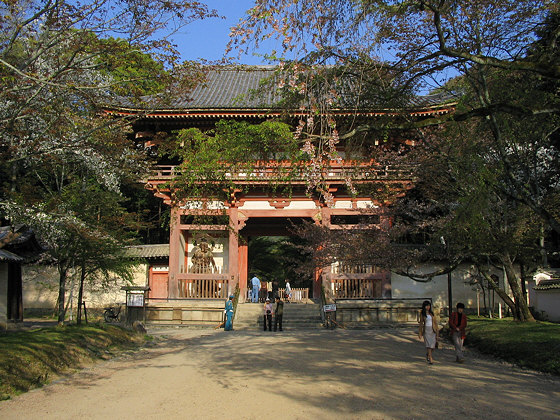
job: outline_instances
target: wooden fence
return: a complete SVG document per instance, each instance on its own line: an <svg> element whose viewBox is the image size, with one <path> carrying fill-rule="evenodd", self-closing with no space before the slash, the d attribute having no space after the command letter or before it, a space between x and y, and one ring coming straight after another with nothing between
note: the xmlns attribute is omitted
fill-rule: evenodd
<svg viewBox="0 0 560 420"><path fill-rule="evenodd" d="M371 299L384 297L382 295L382 279L376 278L335 278L324 282L325 291L327 300L346 299Z"/></svg>
<svg viewBox="0 0 560 420"><path fill-rule="evenodd" d="M289 302L300 302L307 303L309 296L309 288L292 288L292 297ZM272 300L272 292L268 293L266 289L261 289L259 292L259 302L264 302L267 296ZM246 301L251 303L251 298L252 292L250 288L247 291ZM284 297L284 301L286 301L285 294L285 289L278 289L278 296Z"/></svg>
<svg viewBox="0 0 560 420"><path fill-rule="evenodd" d="M179 279L179 296L183 298L204 299L227 299L228 295L228 281L224 279L214 279L203 278L199 279Z"/></svg>
<svg viewBox="0 0 560 420"><path fill-rule="evenodd" d="M306 303L308 301L309 297L309 289L307 288L292 288L291 290L292 296L290 300L290 302L302 302ZM285 296L285 289L279 289L279 295L281 296Z"/></svg>
<svg viewBox="0 0 560 420"><path fill-rule="evenodd" d="M323 175L326 179L333 180L345 180L352 172L352 177L358 180L377 179L393 179L410 180L412 177L412 171L413 167L409 165L379 165L372 161L368 162L345 161L341 163L332 160L330 163L325 162L325 167L323 171ZM246 180L273 179L284 178L288 173L293 177L293 181L299 180L303 181L306 179L304 171L305 163L296 163L295 166L287 161L274 162L264 161L256 162L250 172L229 172L226 166L221 169L226 177L237 181ZM170 180L181 174L181 170L178 166L168 165L159 165L154 167L150 179L155 180Z"/></svg>

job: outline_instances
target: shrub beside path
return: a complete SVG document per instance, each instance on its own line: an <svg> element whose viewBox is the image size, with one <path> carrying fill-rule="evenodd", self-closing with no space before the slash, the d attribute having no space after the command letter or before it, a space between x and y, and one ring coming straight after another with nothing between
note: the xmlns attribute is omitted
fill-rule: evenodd
<svg viewBox="0 0 560 420"><path fill-rule="evenodd" d="M423 344L418 341L413 329L283 331L279 332L172 329L156 329L147 331L156 337L151 345L134 354L99 363L41 388L0 403L0 419L66 419L77 418L100 419L263 419L431 419L435 418L458 419L472 418L499 419L557 419L560 405L560 377L525 371L495 360L468 352L466 364L456 364L452 347L448 345L435 353L435 365L426 365Z"/></svg>

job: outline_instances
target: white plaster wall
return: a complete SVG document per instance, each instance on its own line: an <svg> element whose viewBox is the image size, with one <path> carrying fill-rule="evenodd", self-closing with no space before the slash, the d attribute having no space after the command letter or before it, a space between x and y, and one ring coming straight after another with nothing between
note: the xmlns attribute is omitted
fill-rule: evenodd
<svg viewBox="0 0 560 420"><path fill-rule="evenodd" d="M359 200L361 201L357 201L357 208L360 209L370 209L379 208L379 206L375 205L370 201L369 201Z"/></svg>
<svg viewBox="0 0 560 420"><path fill-rule="evenodd" d="M239 207L239 210L274 210L276 209L272 206L271 206L268 200L256 200L252 201L244 201L243 206Z"/></svg>
<svg viewBox="0 0 560 420"><path fill-rule="evenodd" d="M336 202L335 200L335 204L334 208L337 209L351 209L352 207L352 201L348 200L337 200Z"/></svg>
<svg viewBox="0 0 560 420"><path fill-rule="evenodd" d="M369 200L358 200L360 201L356 201L356 208L359 209L372 209L380 207L375 205ZM348 200L336 200L334 208L337 209L352 209L352 201Z"/></svg>
<svg viewBox="0 0 560 420"><path fill-rule="evenodd" d="M0 263L0 326L6 329L7 323L7 300L8 278L8 263Z"/></svg>
<svg viewBox="0 0 560 420"><path fill-rule="evenodd" d="M535 290L534 292L537 298L536 301L535 310L539 312L543 311L549 321L560 322L560 290L554 289L552 290Z"/></svg>
<svg viewBox="0 0 560 420"><path fill-rule="evenodd" d="M318 207L314 201L310 200L292 200L289 205L284 208L284 209L289 210L310 210L318 209Z"/></svg>
<svg viewBox="0 0 560 420"><path fill-rule="evenodd" d="M26 265L22 267L23 287L23 303L24 309L55 309L58 295L59 276L55 267L35 265ZM126 292L120 288L130 284L114 276L108 285L103 285L99 282L95 283L88 281L84 286L84 298L87 307L100 308L117 303L123 303L126 299ZM75 309L77 300L79 283L77 277L71 275L67 281L67 287L66 300L71 299L73 308ZM147 286L147 264L139 264L134 270L132 285Z"/></svg>
<svg viewBox="0 0 560 420"><path fill-rule="evenodd" d="M526 282L526 289L528 293L528 304L530 307L534 307L538 306L538 300L537 291L533 290L534 286L535 288L536 282L533 280L529 280L531 281Z"/></svg>
<svg viewBox="0 0 560 420"><path fill-rule="evenodd" d="M215 201L205 201L207 202L192 200L194 201L189 201L184 205L180 207L183 209L202 209L219 210L226 209L225 203L221 201L213 200Z"/></svg>
<svg viewBox="0 0 560 420"><path fill-rule="evenodd" d="M391 280L392 298L431 298L433 302L434 308L440 309L448 306L448 287L447 274L435 277L429 282L421 282L415 281L407 277L392 273ZM461 266L452 273L452 291L453 307L459 302L463 302L468 309L476 310L477 306L477 298L476 291L472 285L468 284L470 277L468 266ZM417 268L414 271L421 274L432 272L440 267L430 265L426 265Z"/></svg>

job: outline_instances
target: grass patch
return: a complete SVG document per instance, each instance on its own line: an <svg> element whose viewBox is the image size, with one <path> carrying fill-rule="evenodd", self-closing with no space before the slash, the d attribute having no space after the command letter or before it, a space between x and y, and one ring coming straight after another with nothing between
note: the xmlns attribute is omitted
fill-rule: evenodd
<svg viewBox="0 0 560 420"><path fill-rule="evenodd" d="M490 354L521 367L553 374L560 375L560 324L546 322L526 323L515 322L511 319L492 319L473 317L469 317L467 332L466 345L474 347L483 353Z"/></svg>
<svg viewBox="0 0 560 420"><path fill-rule="evenodd" d="M85 326L74 325L10 332L4 335L0 335L0 399L6 399L18 394L43 385L52 377L66 372L70 369L77 368L88 362L98 359L104 359L122 351L136 348L145 340L144 336L117 326L101 324L89 324Z"/></svg>

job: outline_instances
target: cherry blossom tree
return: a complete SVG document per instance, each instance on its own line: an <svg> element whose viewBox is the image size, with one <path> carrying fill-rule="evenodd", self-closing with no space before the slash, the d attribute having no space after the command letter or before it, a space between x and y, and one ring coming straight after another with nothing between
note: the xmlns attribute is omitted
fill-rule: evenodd
<svg viewBox="0 0 560 420"><path fill-rule="evenodd" d="M0 75L3 81L0 96L0 217L10 223L26 223L36 230L48 250L49 258L59 268L60 282L57 310L59 322L64 322L66 279L70 267L89 265L103 271L103 262L116 261L108 256L125 242L125 213L118 203L121 183L126 180L138 180L147 168L145 153L128 137L126 128L131 121L103 117L102 109L111 104L142 106L148 111L151 105L142 100L146 94L156 94L162 102L171 89L182 89L186 92L200 81L203 74L196 63L181 62L172 41L173 33L192 21L216 16L216 12L208 9L203 3L162 0L95 0L84 2L57 0L11 0L0 3ZM83 196L81 186L91 183L104 194ZM104 249L105 253L92 252Z"/></svg>

